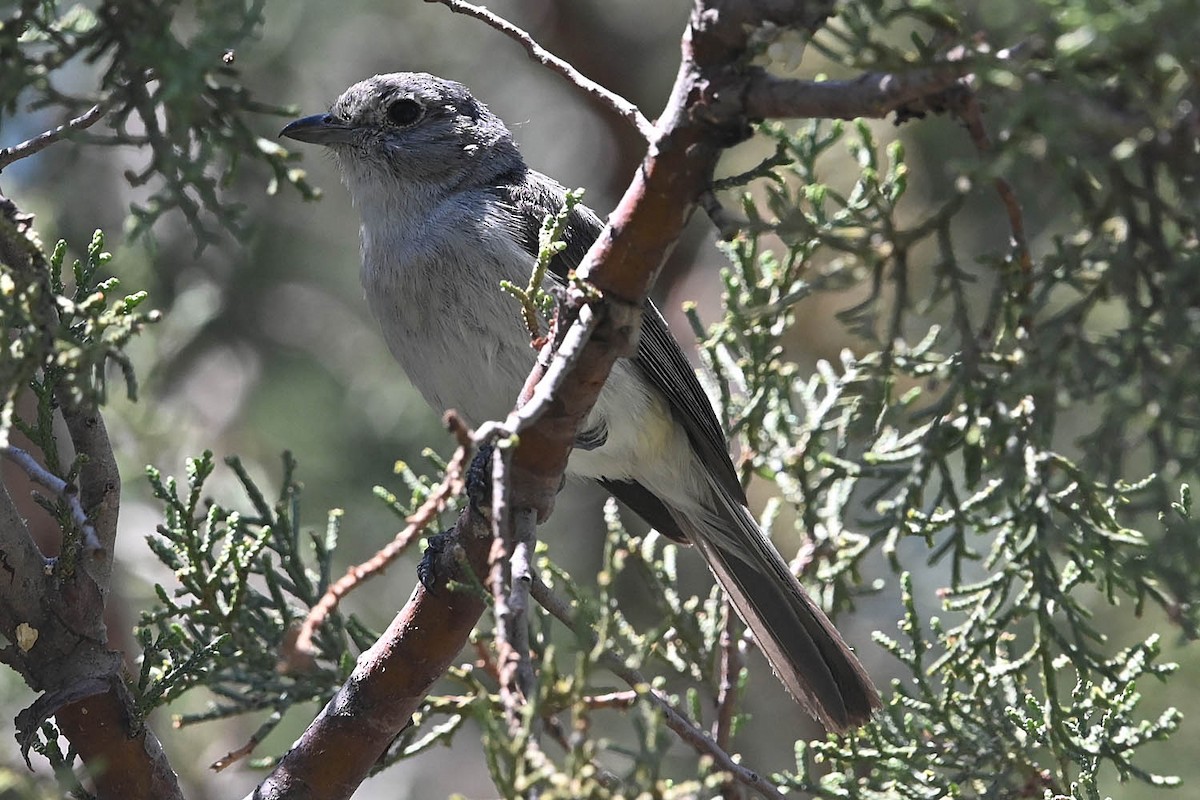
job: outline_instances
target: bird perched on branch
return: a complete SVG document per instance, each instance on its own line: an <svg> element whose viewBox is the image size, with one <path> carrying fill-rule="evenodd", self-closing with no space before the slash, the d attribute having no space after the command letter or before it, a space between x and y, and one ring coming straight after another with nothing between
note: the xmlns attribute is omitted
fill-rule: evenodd
<svg viewBox="0 0 1200 800"><path fill-rule="evenodd" d="M502 279L524 286L537 259L540 223L563 208L565 191L559 183L527 167L504 123L460 84L423 73L379 75L349 87L326 113L299 119L283 129L281 136L325 146L333 153L361 219L362 280L369 305L396 360L435 410L455 408L473 424L507 417L536 357L514 302L498 289ZM865 722L879 705L879 697L859 661L756 524L728 454L725 437L696 375L655 307L648 301L635 357L617 362L570 456L568 474L597 481L664 535L697 548L753 633L778 676L797 700L829 729L840 730ZM570 213L563 240L566 246L550 266L559 281L580 262L604 226L592 211L579 205Z"/></svg>

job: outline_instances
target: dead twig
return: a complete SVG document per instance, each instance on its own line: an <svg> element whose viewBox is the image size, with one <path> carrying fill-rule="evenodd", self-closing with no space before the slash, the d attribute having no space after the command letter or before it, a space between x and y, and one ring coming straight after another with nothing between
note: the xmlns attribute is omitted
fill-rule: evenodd
<svg viewBox="0 0 1200 800"><path fill-rule="evenodd" d="M717 701L718 711L712 732L715 741L723 748L727 748L730 742L733 720L736 710L738 677L742 667L742 660L739 648L739 637L735 636L736 617L727 598L723 603L724 618L719 642L720 652L719 684Z"/></svg>
<svg viewBox="0 0 1200 800"><path fill-rule="evenodd" d="M102 118L109 108L106 100L94 105L82 114L52 129L43 132L25 141L11 147L0 149L0 171L14 162L33 155L59 141L72 132L83 130L90 127Z"/></svg>
<svg viewBox="0 0 1200 800"><path fill-rule="evenodd" d="M720 651L719 682L717 700L717 714L712 729L712 735L717 747L729 751L732 736L733 722L736 714L738 695L738 680L742 666L742 654L739 648L739 637L735 636L736 617L728 598L724 598L722 604L724 617L719 641ZM722 789L724 800L743 800L744 794L740 785L730 780Z"/></svg>
<svg viewBox="0 0 1200 800"><path fill-rule="evenodd" d="M512 565L513 535L510 518L510 507L508 487L508 468L511 463L512 447L501 445L494 448L492 459L492 527L493 537L489 557L488 586L493 598L493 610L495 618L495 642L500 696L510 731L516 733L522 728L520 711L525 699L522 695L517 676L521 657L516 649L513 610L510 600L510 589L512 581Z"/></svg>
<svg viewBox="0 0 1200 800"><path fill-rule="evenodd" d="M641 136L649 142L653 137L654 126L633 103L589 79L568 62L554 55L537 43L529 33L507 20L495 14L484 7L459 0L426 0L426 2L440 3L455 12L476 18L518 42L524 47L532 59L561 75L625 119L636 128Z"/></svg>
<svg viewBox="0 0 1200 800"><path fill-rule="evenodd" d="M285 646L281 652L280 667L282 671L304 667L314 655L313 639L316 631L336 609L343 598L369 578L382 572L404 552L426 529L446 507L447 503L463 491L465 471L474 449L469 429L454 413L448 412L444 421L447 427L457 438L459 446L447 467L443 480L432 490L420 508L406 519L408 525L387 544L366 561L351 567L344 576L329 587L318 603L311 608L290 646Z"/></svg>
<svg viewBox="0 0 1200 800"><path fill-rule="evenodd" d="M518 657L516 668L516 683L527 703L536 697L536 679L532 664L529 636L529 594L534 574L533 561L536 544L536 512L532 509L517 509L513 516L514 525L513 552L511 559L510 607L512 612L512 643Z"/></svg>
<svg viewBox="0 0 1200 800"><path fill-rule="evenodd" d="M0 448L1 453L24 471L29 478L60 497L67 506L72 520L82 533L85 550L90 553L101 553L103 549L95 529L82 506L77 487L47 470L28 453L22 449L13 445Z"/></svg>

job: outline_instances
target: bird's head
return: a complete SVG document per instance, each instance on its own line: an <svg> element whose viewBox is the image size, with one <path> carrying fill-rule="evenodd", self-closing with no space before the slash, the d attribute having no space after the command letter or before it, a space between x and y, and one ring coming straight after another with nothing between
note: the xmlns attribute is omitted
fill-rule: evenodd
<svg viewBox="0 0 1200 800"><path fill-rule="evenodd" d="M334 154L352 194L361 196L381 180L450 191L486 184L500 172L523 164L506 126L462 84L424 73L394 73L375 76L352 85L334 102L328 113L305 117L288 124L279 135L325 146Z"/></svg>

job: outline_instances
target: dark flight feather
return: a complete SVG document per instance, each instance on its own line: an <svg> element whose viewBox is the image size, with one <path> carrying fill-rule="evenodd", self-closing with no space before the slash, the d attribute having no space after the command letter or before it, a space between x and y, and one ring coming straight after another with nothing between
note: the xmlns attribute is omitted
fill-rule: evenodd
<svg viewBox="0 0 1200 800"><path fill-rule="evenodd" d="M656 307L647 301L634 364L667 402L713 482L712 512L719 521L719 530L675 513L657 496L637 481L600 479L600 484L666 537L696 546L744 619L780 679L801 705L831 730L843 730L867 721L881 703L871 681L835 628L802 587L744 507L747 500L728 455L727 442L699 380ZM509 216L523 227L513 233L525 251L536 259L541 219L562 209L565 189L550 179L522 168L504 176L490 190L514 212ZM549 264L554 278L562 283L570 270L578 267L603 227L599 218L586 207L576 207L568 219L563 239L565 247ZM595 429L581 432L579 446L593 448L602 445L607 432L602 423Z"/></svg>

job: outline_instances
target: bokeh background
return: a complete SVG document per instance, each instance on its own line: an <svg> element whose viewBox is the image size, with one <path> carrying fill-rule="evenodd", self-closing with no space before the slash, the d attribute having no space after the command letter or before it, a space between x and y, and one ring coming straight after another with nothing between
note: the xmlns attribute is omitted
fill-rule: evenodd
<svg viewBox="0 0 1200 800"><path fill-rule="evenodd" d="M178 214L161 219L151 241L129 242L123 233L130 204L146 197L122 176L146 165L139 151L60 145L4 173L3 189L36 214L45 239L62 237L81 251L97 226L108 232L116 270L128 288L145 288L166 317L131 350L142 384L138 404L116 398L107 416L126 480L112 636L121 642L155 581L169 581L143 544L159 517L141 473L146 464L181 475L185 459L208 447L220 458L237 453L266 486L278 485L280 450L292 449L300 463L306 523L320 529L330 506L344 507L342 564L367 556L391 537L398 522L371 490L377 484L400 489L392 470L397 460L421 467L426 447L447 455L451 447L438 422L389 357L366 308L358 280L357 219L330 163L315 147L305 150L302 167L325 194L321 202L305 202L291 190L267 193L268 176L245 170L226 198L246 206L251 233L237 240L224 235L198 253L194 235ZM302 115L323 111L347 85L378 72L422 70L464 82L508 122L530 164L571 187L586 187L585 202L603 214L613 206L642 154L638 139L624 122L527 57L519 45L477 22L422 2L267 0L262 38L236 49L236 62L246 87L267 101L294 105ZM652 118L665 100L678 63L679 37L691 5L685 0L499 0L490 5L598 82L634 101ZM427 753L367 783L361 797L416 798L495 795L473 737L460 734L453 749ZM249 790L262 775L241 766L213 778L206 765L243 743L259 719L173 731L162 717L154 722L194 798L227 797ZM724 262L705 219L696 218L665 271L655 295L682 341L690 339L678 307L693 299L708 319L719 300L718 270ZM903 135L908 146L914 217L924 198L945 196L953 179L952 159L969 157L969 144L950 121L934 119L900 130L883 121L874 126L881 141ZM599 559L602 493L573 485L542 535L555 558L582 579ZM762 763L782 763L799 733L813 734L760 663L752 681L754 721L736 746ZM833 315L857 297L811 298L793 336L794 359L809 364L858 344ZM843 627L883 686L890 669L885 654L870 642L871 629L893 630L899 610L892 590L865 601ZM348 603L368 624L383 627L413 588L415 553ZM1200 779L1188 731L1147 754L1147 768ZM1036 176L1027 176L1022 190L1035 244L1057 228L1054 199L1037 190ZM982 249L1006 236L996 208L980 202L971 221ZM998 32L1020 17L1024 3L979 3L978 25ZM11 144L57 121L35 113L4 121L0 143ZM5 672L0 678L5 719L30 701L29 690ZM1173 697L1150 697L1150 707L1195 707L1195 681L1175 681ZM283 749L309 719L297 713L259 752ZM756 162L763 144L736 147L725 166L730 173ZM1166 651L1194 675L1198 659L1168 641ZM253 123L272 140L286 119L263 116ZM222 470L213 490L237 498L231 474ZM708 578L695 557L685 567L698 587ZM1113 629L1116 642L1142 638L1136 630ZM1122 797L1143 798L1149 790L1137 784ZM802 73L821 70L820 61L808 59ZM81 70L76 78L84 88L93 77ZM0 759L15 759L15 749L5 747Z"/></svg>

